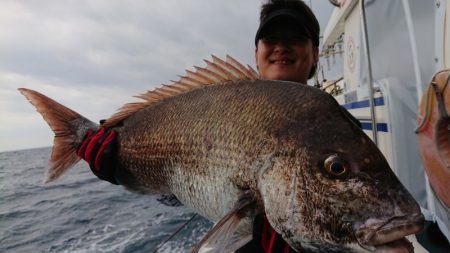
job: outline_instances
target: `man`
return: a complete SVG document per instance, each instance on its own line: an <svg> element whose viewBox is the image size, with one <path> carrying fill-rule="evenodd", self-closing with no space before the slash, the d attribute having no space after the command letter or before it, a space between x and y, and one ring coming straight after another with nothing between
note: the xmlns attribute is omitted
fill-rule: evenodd
<svg viewBox="0 0 450 253"><path fill-rule="evenodd" d="M260 20L260 26L256 34L255 40L256 48L255 53L256 65L262 79L294 81L299 83L306 84L307 80L312 77L316 69L318 60L319 31L320 33L319 23L310 9L303 1L288 0L278 1L274 0L262 6Z"/></svg>
<svg viewBox="0 0 450 253"><path fill-rule="evenodd" d="M272 0L262 6L260 16L260 24L255 37L255 55L256 65L260 75L261 79L292 81L302 84L306 84L308 79L312 77L317 69L320 26L315 16L311 10L303 1L297 0ZM254 226L253 240L243 247L235 252L237 253L252 252L265 252L267 253L278 252L290 253L295 252L270 226L265 216L261 215L255 219Z"/></svg>

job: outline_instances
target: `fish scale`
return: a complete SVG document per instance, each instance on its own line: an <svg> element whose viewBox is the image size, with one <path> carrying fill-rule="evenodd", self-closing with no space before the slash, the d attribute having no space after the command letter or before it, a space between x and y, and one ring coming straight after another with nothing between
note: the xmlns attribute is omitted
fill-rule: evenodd
<svg viewBox="0 0 450 253"><path fill-rule="evenodd" d="M153 181L160 187L160 178L164 175L170 174L172 186L168 186L171 191L187 205L197 210L208 210L212 205L215 209L201 214L215 221L231 209L238 196L239 187L256 189L256 185L246 185L250 182L231 182L231 179L240 169L247 179L253 173L251 166L256 158L254 154L259 152L257 143L270 138L270 132L276 129L275 125L280 123L281 117L272 117L277 114L275 110L288 102L290 98L285 95L278 98L279 102L271 99L270 106L264 107L261 99L254 99L264 97L269 91L265 90L266 83L242 83L210 87L205 91L194 92L185 96L181 95L160 105L156 105L139 112L129 118L122 127L118 128L119 135L127 138L121 137L119 150L120 158L120 168L126 168L138 179L149 175L153 176L144 179L147 185ZM134 135L143 135L152 141L153 145L136 150L136 142L147 142ZM140 154L146 154L146 162L133 167L136 158L129 153ZM223 203L210 203L211 198L219 200L225 194L231 194ZM185 181L197 183L195 187L183 187ZM202 200L202 203L188 203L191 199ZM155 170L159 173L146 173L145 170ZM232 93L249 94L246 96L236 96ZM234 97L229 106L224 106L224 101L229 102ZM213 94L215 99L203 101L212 96L207 93ZM228 88L235 85L238 91ZM152 156L160 158L155 162ZM202 176L206 177L206 182L201 180ZM216 184L208 184L208 180ZM145 128L145 132L139 130Z"/></svg>

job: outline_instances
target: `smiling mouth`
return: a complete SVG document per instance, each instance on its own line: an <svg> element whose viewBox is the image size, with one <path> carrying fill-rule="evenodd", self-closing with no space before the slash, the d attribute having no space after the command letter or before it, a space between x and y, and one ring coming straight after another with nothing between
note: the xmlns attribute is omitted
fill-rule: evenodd
<svg viewBox="0 0 450 253"><path fill-rule="evenodd" d="M274 60L270 60L268 61L272 64L274 64L289 65L294 63L294 60L288 59L272 59Z"/></svg>

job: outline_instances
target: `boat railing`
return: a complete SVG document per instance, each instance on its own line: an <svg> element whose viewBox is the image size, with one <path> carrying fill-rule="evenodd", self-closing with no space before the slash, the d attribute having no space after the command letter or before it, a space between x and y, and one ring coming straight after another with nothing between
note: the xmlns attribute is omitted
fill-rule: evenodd
<svg viewBox="0 0 450 253"><path fill-rule="evenodd" d="M321 89L334 96L337 96L341 94L343 94L344 90L341 85L337 84L344 79L342 77L338 79L329 84L328 84Z"/></svg>

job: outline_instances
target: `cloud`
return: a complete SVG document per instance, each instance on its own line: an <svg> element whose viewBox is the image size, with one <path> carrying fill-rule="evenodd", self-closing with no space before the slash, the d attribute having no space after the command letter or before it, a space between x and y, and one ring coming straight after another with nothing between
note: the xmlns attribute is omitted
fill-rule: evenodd
<svg viewBox="0 0 450 253"><path fill-rule="evenodd" d="M99 85L139 85L150 82L160 83L174 77L181 70L211 53L221 54L234 53L232 49L248 47L244 41L251 42L251 27L256 26L257 8L253 12L252 18L244 14L240 8L232 8L221 1L194 1L135 1L131 4L125 1L18 1L3 3L2 14L0 53L2 57L0 63L1 69L10 71L70 80L76 85L90 85L94 82ZM252 23L247 30L242 28L248 26L236 26L236 22ZM252 1L238 4L248 10ZM225 14L220 19L216 16L220 13ZM238 49L241 54L245 49Z"/></svg>
<svg viewBox="0 0 450 253"><path fill-rule="evenodd" d="M49 84L33 77L3 73L0 72L0 82L3 86L0 90L0 117L3 121L0 125L1 150L10 150L46 146L52 145L53 134L42 118L20 93L16 88L23 87L36 90L64 105L76 111L95 122L101 119L107 118L112 114L124 103L137 100L130 96L139 92L133 91L124 87L117 87L113 88L101 86L82 87L60 84Z"/></svg>
<svg viewBox="0 0 450 253"><path fill-rule="evenodd" d="M261 0L241 1L200 0L192 1L173 0L99 1L75 0L49 1L3 0L0 4L0 127L0 151L51 145L53 135L44 122L34 109L17 91L17 87L27 87L41 92L95 121L109 116L124 103L135 100L130 97L175 79L187 69L192 69L193 65L204 66L202 58L209 58L211 53L223 58L227 53L244 63L254 66L254 34L256 30ZM326 0L314 0L313 7L326 3Z"/></svg>

